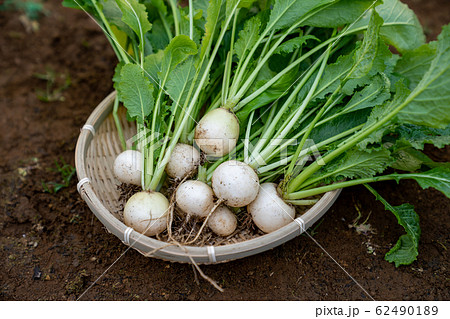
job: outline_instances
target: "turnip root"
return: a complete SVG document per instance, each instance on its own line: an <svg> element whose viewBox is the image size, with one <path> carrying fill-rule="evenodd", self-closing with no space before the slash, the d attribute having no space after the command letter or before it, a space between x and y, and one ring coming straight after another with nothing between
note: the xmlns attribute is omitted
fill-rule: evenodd
<svg viewBox="0 0 450 319"><path fill-rule="evenodd" d="M255 200L247 206L247 210L251 215L253 220L257 227L261 229L263 232L268 233L272 232L286 225L294 220L295 216L295 208L283 200L278 193L277 190L276 184L272 183L263 183L259 193Z"/></svg>
<svg viewBox="0 0 450 319"><path fill-rule="evenodd" d="M259 191L259 178L253 169L248 165L242 162L234 160L230 160L223 163L218 166L213 173L212 178L212 187L215 194L219 199L223 200L226 205L233 207L243 207L251 203L256 197Z"/></svg>
<svg viewBox="0 0 450 319"><path fill-rule="evenodd" d="M128 184L141 185L142 161L142 155L139 151L131 150L126 150L118 155L114 161L113 170L115 175L120 182Z"/></svg>
<svg viewBox="0 0 450 319"><path fill-rule="evenodd" d="M126 225L145 235L150 236L158 234L166 229L169 205L169 202L165 196L158 192L151 192L144 191L134 194L127 202L124 209L124 221Z"/></svg>
<svg viewBox="0 0 450 319"><path fill-rule="evenodd" d="M239 123L235 115L231 112L223 108L217 108L207 113L198 123L195 130L195 142L205 154L215 157L220 157L225 155L235 148L239 134Z"/></svg>
<svg viewBox="0 0 450 319"><path fill-rule="evenodd" d="M235 214L227 207L222 205L216 209L208 219L208 227L216 234L220 236L227 236L232 234L236 230L237 226L237 220Z"/></svg>
<svg viewBox="0 0 450 319"><path fill-rule="evenodd" d="M189 216L195 216L201 218L205 218L210 212L214 205L214 195L212 189L205 183L200 181L194 180L188 180L181 184L178 188L175 195L176 201L177 206L185 213Z"/></svg>
<svg viewBox="0 0 450 319"><path fill-rule="evenodd" d="M192 146L187 144L178 143L174 148L169 160L167 164L165 169L168 176L177 179L182 179L187 176L194 174L197 168L200 163L200 152Z"/></svg>

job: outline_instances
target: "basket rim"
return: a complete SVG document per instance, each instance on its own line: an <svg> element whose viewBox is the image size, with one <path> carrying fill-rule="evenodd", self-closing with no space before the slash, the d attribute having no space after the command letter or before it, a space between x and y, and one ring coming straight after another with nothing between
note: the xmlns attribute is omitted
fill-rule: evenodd
<svg viewBox="0 0 450 319"><path fill-rule="evenodd" d="M98 105L88 118L80 133L75 150L75 164L78 180L83 183L77 186L82 197L96 216L109 231L131 247L144 254L156 249L161 249L150 256L166 260L190 263L192 258L199 263L215 263L228 261L252 255L275 247L301 234L314 224L329 209L340 194L341 189L325 193L318 202L301 216L304 225L303 229L294 221L283 227L273 232L241 242L217 246L174 246L170 246L165 242L141 234L132 230L125 239L125 233L129 227L113 215L103 204L95 194L87 174L86 156L94 135L101 125L111 112L116 94L114 90Z"/></svg>

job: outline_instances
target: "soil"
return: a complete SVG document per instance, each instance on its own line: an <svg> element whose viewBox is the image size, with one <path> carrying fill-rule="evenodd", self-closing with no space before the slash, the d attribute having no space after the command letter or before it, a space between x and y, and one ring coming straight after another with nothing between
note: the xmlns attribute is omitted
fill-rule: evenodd
<svg viewBox="0 0 450 319"><path fill-rule="evenodd" d="M81 300L366 300L370 299L309 236L302 235L277 248L254 256L224 264L201 267L225 289L222 294L204 280L197 282L192 266L165 262L144 257L134 250L127 251L119 239L108 233L76 193L76 178L71 179L68 186L55 193L44 192L43 183L61 182L61 174L55 170L55 160L74 165L74 149L80 129L95 106L112 90L111 79L116 60L105 37L92 20L81 11L62 8L58 0L43 2L48 14L39 19L39 30L31 31L24 27L33 28L16 12L0 12L0 109L0 300L74 300L81 296ZM362 187L346 189L323 219L310 232L311 236L377 300L449 300L449 200L433 189L423 190L414 182L403 181L398 184L387 182L373 186L393 205L409 202L414 205L421 218L422 235L419 258L411 265L398 268L384 260L384 255L404 232L392 215ZM450 21L450 2L446 0L407 0L419 16L430 39L434 39L442 26ZM438 150L428 146L426 153L437 161L449 161L450 147ZM360 234L351 226L359 211L361 215L360 224L367 218L365 232ZM82 296L84 291L106 270L106 274ZM51 102L40 101L38 96Z"/></svg>

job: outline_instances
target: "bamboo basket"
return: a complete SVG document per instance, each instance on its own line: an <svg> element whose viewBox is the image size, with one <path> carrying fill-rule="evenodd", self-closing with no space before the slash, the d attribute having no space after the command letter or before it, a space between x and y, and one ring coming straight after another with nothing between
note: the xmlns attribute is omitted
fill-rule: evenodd
<svg viewBox="0 0 450 319"><path fill-rule="evenodd" d="M92 113L83 127L77 142L75 157L75 162L78 179L77 189L83 199L108 231L116 236L126 244L146 256L150 256L168 261L185 263L210 264L225 262L253 255L273 248L301 234L314 224L331 206L338 197L340 190L329 192L323 195L320 200L299 218L278 230L252 239L237 243L219 246L205 246L201 247L189 246L169 246L164 242L143 235L126 226L119 218L117 212L119 208L119 192L117 187L120 183L115 179L112 168L115 157L122 151L115 124L112 115L113 105L116 94L114 91L100 103ZM134 124L126 121L125 113L122 113L121 119L126 139L131 138L137 132Z"/></svg>

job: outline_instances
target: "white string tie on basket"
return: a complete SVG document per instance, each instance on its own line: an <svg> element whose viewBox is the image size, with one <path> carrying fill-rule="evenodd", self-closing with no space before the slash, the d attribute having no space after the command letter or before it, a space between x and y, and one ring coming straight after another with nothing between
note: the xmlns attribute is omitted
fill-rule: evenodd
<svg viewBox="0 0 450 319"><path fill-rule="evenodd" d="M128 245L129 247L130 243L130 236L133 231L133 228L129 227L128 226L124 233L124 238L123 240L124 244Z"/></svg>
<svg viewBox="0 0 450 319"><path fill-rule="evenodd" d="M90 183L90 179L86 177L84 178L82 178L77 184L77 190L81 195L81 187L86 183Z"/></svg>
<svg viewBox="0 0 450 319"><path fill-rule="evenodd" d="M214 246L207 246L207 251L209 259L209 260L211 263L215 263L217 262L215 254L215 250Z"/></svg>
<svg viewBox="0 0 450 319"><path fill-rule="evenodd" d="M293 222L297 223L300 229L300 234L304 233L306 231L305 224L304 220L300 217L297 218L293 220L295 221Z"/></svg>
<svg viewBox="0 0 450 319"><path fill-rule="evenodd" d="M82 130L89 130L92 134L94 136L96 132L94 126L93 126L89 124L85 124L82 128Z"/></svg>

